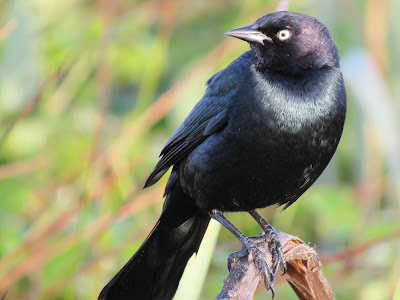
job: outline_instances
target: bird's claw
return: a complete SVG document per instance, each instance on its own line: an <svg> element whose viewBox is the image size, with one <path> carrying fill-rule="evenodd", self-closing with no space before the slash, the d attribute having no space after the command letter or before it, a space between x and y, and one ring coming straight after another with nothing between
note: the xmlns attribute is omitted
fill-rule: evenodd
<svg viewBox="0 0 400 300"><path fill-rule="evenodd" d="M277 273L279 268L283 272L282 276L286 274L287 268L286 262L284 258L283 248L280 239L279 235L273 227L268 224L268 226L263 226L264 231L261 233L259 237L265 238L261 241L268 243L268 250L270 251L272 258L272 264L274 268L275 273Z"/></svg>
<svg viewBox="0 0 400 300"><path fill-rule="evenodd" d="M257 245L260 241L260 239L253 240L255 239L248 238L244 245L243 244L244 251L247 251L248 255L252 257L255 264L260 275L260 272L263 276L264 283L267 290L271 290L274 294L272 287L274 285L277 275L278 274L274 274L274 269L269 265L268 260L265 254L261 251L259 249Z"/></svg>
<svg viewBox="0 0 400 300"><path fill-rule="evenodd" d="M261 236L265 237L265 242L269 243L268 244L268 248L271 254L272 258L272 265L273 271L275 278L275 280L279 269L281 269L283 273L282 275L286 274L287 268L286 262L284 258L283 248L278 234L277 233L273 228L271 231L265 232L262 233Z"/></svg>
<svg viewBox="0 0 400 300"><path fill-rule="evenodd" d="M234 253L230 254L228 261L228 267L230 271L231 264L237 259L247 256L254 261L256 267L259 273L257 274L262 274L263 278L264 284L267 290L271 290L273 299L275 294L273 287L277 278L278 270L281 266L285 273L286 265L283 257L283 253L279 239L274 238L270 239L269 236L264 234L264 233L258 237L247 237L243 242L243 247L241 251ZM268 262L267 256L259 248L257 244L267 242L270 253L271 251L272 261L271 267Z"/></svg>

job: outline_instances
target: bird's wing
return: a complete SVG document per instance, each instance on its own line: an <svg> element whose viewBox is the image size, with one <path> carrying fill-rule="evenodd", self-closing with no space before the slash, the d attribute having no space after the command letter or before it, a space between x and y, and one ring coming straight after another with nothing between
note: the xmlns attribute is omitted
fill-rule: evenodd
<svg viewBox="0 0 400 300"><path fill-rule="evenodd" d="M203 98L184 121L173 134L164 147L161 152L161 158L150 175L146 182L145 187L150 186L158 181L170 167L182 159L196 147L205 140L208 136L221 129L228 123L228 117L227 108L222 105L215 104L215 99Z"/></svg>
<svg viewBox="0 0 400 300"><path fill-rule="evenodd" d="M148 187L156 183L167 171L172 166L180 161L209 136L225 127L229 119L229 102L243 79L243 69L245 65L244 60L250 59L246 53L236 60L223 70L217 73L208 80L208 87L204 96L197 104L185 120L172 135L160 153L161 158L147 180L144 187Z"/></svg>

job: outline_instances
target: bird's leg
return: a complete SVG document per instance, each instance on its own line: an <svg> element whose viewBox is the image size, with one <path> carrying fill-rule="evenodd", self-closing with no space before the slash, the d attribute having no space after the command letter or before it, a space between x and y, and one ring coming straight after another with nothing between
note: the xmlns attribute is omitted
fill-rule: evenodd
<svg viewBox="0 0 400 300"><path fill-rule="evenodd" d="M253 210L248 212L257 222L263 230L265 234L265 240L268 244L268 247L271 253L272 257L272 263L274 280L276 280L277 274L279 267L286 274L286 263L283 252L282 247L279 236L277 232L256 210Z"/></svg>
<svg viewBox="0 0 400 300"><path fill-rule="evenodd" d="M238 238L241 243L242 243L243 247L242 251L238 253L231 254L230 260L236 257L242 257L251 254L257 267L259 272L263 274L264 283L267 290L270 289L274 297L274 293L273 286L276 279L276 275L272 272L268 263L266 255L258 249L257 242L254 240L246 236L238 229L218 210L211 210L210 217L214 219L220 223Z"/></svg>

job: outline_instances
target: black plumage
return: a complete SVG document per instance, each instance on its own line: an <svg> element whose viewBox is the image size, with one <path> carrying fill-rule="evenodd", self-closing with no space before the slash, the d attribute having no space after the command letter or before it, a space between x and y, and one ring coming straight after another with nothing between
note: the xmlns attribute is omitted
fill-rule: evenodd
<svg viewBox="0 0 400 300"><path fill-rule="evenodd" d="M272 205L283 205L288 206L298 199L316 180L327 166L335 151L342 133L346 110L346 95L336 47L324 25L310 16L289 12L277 12L262 17L252 25L229 31L227 34L249 42L251 49L209 79L205 94L162 149L160 160L146 182L145 187L150 186L158 181L172 165L173 169L165 190L166 199L161 217L152 232L134 256L103 290L99 299L172 299L188 259L197 251L211 217L220 221L232 231L248 249L251 245L245 237L228 226L221 212L232 211L249 211L256 219L255 209ZM276 276L276 266L283 265L283 257L277 257L273 270L265 273L267 287L272 287Z"/></svg>

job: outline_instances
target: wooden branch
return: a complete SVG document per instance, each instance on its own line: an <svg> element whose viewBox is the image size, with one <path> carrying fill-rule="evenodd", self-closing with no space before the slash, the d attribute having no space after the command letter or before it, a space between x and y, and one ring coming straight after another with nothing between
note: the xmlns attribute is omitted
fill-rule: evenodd
<svg viewBox="0 0 400 300"><path fill-rule="evenodd" d="M321 299L328 300L336 300L335 296L328 282L322 272L322 266L315 250L296 237L283 233L279 233L287 266L287 271L284 277L301 300L317 300ZM262 280L262 275L257 271L250 255L241 258L229 259L227 268L231 271L228 277L224 282L224 287L216 298L216 300L239 299L248 300L253 299L257 287ZM269 262L271 262L271 256L265 243L260 243L258 248L267 255Z"/></svg>

